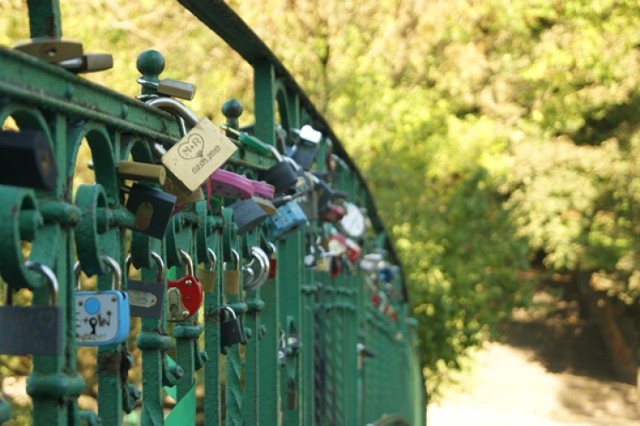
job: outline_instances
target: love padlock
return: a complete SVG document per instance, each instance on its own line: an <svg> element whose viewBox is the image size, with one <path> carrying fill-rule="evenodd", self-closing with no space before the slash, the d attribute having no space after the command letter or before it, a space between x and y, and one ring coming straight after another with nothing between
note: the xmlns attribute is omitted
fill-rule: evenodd
<svg viewBox="0 0 640 426"><path fill-rule="evenodd" d="M186 272L184 276L177 280L169 280L167 285L168 289L168 296L170 304L169 321L182 321L192 316L198 311L202 304L203 300L203 290L201 284L195 276L193 262L191 258L186 251L180 249L180 254L185 264ZM171 304L176 301L176 290L179 294L180 301L182 306L175 307Z"/></svg>
<svg viewBox="0 0 640 426"><path fill-rule="evenodd" d="M50 190L55 187L57 176L57 167L51 146L44 132L36 130L23 129L19 132L0 131L0 157L9 159L0 170L0 184Z"/></svg>
<svg viewBox="0 0 640 426"><path fill-rule="evenodd" d="M155 252L151 252L151 256L156 263L157 269L156 282L144 282L140 280L134 280L127 278L127 288L129 299L130 311L130 315L133 316L157 319L161 319L164 303L164 295L165 291L164 284L164 263L161 256ZM130 254L126 260L127 273L132 263Z"/></svg>
<svg viewBox="0 0 640 426"><path fill-rule="evenodd" d="M5 306L0 307L0 353L7 355L38 355L53 356L60 355L62 351L62 309L57 305L58 281L52 270L45 265L27 261L24 265L29 269L37 271L44 275L49 286L49 305L13 306L12 288L5 282Z"/></svg>
<svg viewBox="0 0 640 426"><path fill-rule="evenodd" d="M268 218L267 225L271 236L275 239L281 239L285 237L300 226L306 225L307 219L299 206L295 201L292 201L280 207L279 207L274 215Z"/></svg>
<svg viewBox="0 0 640 426"><path fill-rule="evenodd" d="M220 319L220 335L221 353L226 355L226 348L227 348L236 344L245 344L246 340L244 334L242 325L234 310L229 306L224 306L220 309L222 317L224 317L224 312L228 312L230 315Z"/></svg>
<svg viewBox="0 0 640 426"><path fill-rule="evenodd" d="M102 261L112 270L112 289L105 291L77 291L75 295L76 325L76 340L78 346L100 346L121 343L127 339L130 325L130 313L127 293L122 290L122 275L120 267L115 260L107 256L101 256ZM80 263L76 262L74 269L79 289L80 285Z"/></svg>
<svg viewBox="0 0 640 426"><path fill-rule="evenodd" d="M232 204L230 206L233 211L233 218L238 228L238 233L243 234L254 228L263 222L268 216L262 207L258 204L254 198L249 198L244 200L238 200Z"/></svg>
<svg viewBox="0 0 640 426"><path fill-rule="evenodd" d="M176 203L176 196L156 189L150 188L140 184L134 184L130 190L126 204L126 208L135 215L135 230L144 234L162 240Z"/></svg>
<svg viewBox="0 0 640 426"><path fill-rule="evenodd" d="M270 268L270 260L267 254L259 247L253 246L251 250L252 254L252 258L250 262L243 266L243 288L246 290L255 290L262 286L265 283L269 276Z"/></svg>
<svg viewBox="0 0 640 426"><path fill-rule="evenodd" d="M322 133L313 129L313 127L309 125L305 125L299 130L293 128L293 133L297 135L297 139L289 155L294 160L305 170L310 170L315 160L319 144L322 139Z"/></svg>
<svg viewBox="0 0 640 426"><path fill-rule="evenodd" d="M241 175L222 169L218 169L209 177L206 183L206 189L209 196L214 195L244 200L249 198L255 193L255 187L251 180Z"/></svg>
<svg viewBox="0 0 640 426"><path fill-rule="evenodd" d="M202 285L204 292L209 293L214 293L217 281L217 272L216 268L217 264L217 257L215 253L211 248L207 248L207 253L209 266L207 270L207 268L199 268L198 273L198 278Z"/></svg>

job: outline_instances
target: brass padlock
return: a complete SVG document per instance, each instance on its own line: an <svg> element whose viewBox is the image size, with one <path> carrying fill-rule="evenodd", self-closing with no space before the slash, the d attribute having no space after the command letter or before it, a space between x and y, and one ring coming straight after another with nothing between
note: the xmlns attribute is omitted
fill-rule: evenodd
<svg viewBox="0 0 640 426"><path fill-rule="evenodd" d="M227 295L239 295L240 291L240 258L238 252L232 248L231 253L234 263L234 269L229 270L225 269L223 272L223 277L224 293Z"/></svg>
<svg viewBox="0 0 640 426"><path fill-rule="evenodd" d="M180 141L170 148L162 157L162 164L166 167L169 174L180 188L187 193L194 193L208 178L215 171L237 151L237 147L227 138L225 134L206 118L200 120L191 110L173 98L159 97L148 100L147 104L173 113L192 127L183 137Z"/></svg>
<svg viewBox="0 0 640 426"><path fill-rule="evenodd" d="M180 205L185 204L189 204L194 203L198 201L204 200L204 194L202 190L198 189L192 192L187 192L180 188L170 176L165 181L163 186L163 190L168 193L173 194L176 198L176 204Z"/></svg>
<svg viewBox="0 0 640 426"><path fill-rule="evenodd" d="M215 253L211 248L207 248L207 251L209 266L208 268L200 268L198 272L198 278L202 285L203 290L208 293L213 293L215 290L217 279L217 273L216 269L217 261L217 257Z"/></svg>
<svg viewBox="0 0 640 426"><path fill-rule="evenodd" d="M20 42L14 46L14 49L36 57L49 63L58 63L67 60L83 56L83 45L79 42L55 38L44 37L42 38L36 38Z"/></svg>
<svg viewBox="0 0 640 426"><path fill-rule="evenodd" d="M158 95L161 95L179 98L187 100L191 100L195 97L196 86L193 84L171 79L164 79L157 82L150 81L143 78L138 78L137 82L143 86L155 89Z"/></svg>
<svg viewBox="0 0 640 426"><path fill-rule="evenodd" d="M88 53L76 58L68 59L57 63L57 65L75 73L80 73L95 72L110 69L113 67L113 58L111 54L97 53Z"/></svg>
<svg viewBox="0 0 640 426"><path fill-rule="evenodd" d="M161 165L140 162L120 161L117 166L117 172L120 177L124 179L128 179L136 181L141 181L157 183L164 185L166 178L166 169Z"/></svg>

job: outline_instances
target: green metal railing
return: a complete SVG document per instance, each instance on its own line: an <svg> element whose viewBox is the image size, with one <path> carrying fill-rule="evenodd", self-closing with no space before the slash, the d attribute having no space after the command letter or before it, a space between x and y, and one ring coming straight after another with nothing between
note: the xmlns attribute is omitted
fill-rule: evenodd
<svg viewBox="0 0 640 426"><path fill-rule="evenodd" d="M175 115L89 82L54 64L20 51L0 47L0 124L13 120L21 132L34 129L43 134L52 150L57 177L51 190L0 184L0 270L5 288L33 295L30 310L49 303L50 292L45 276L25 265L26 260L50 268L59 282L56 305L61 313L60 353L53 355L34 355L26 389L32 401L33 425L105 424L118 425L125 421L144 425L225 424L304 425L425 424L424 387L416 350L415 322L410 316L405 283L394 248L387 237L366 184L333 131L281 63L229 6L217 0L180 0L182 4L244 58L254 69L255 123L250 131L256 138L275 148L278 125L288 132L287 144L291 145L291 130L310 125L322 134L312 168L299 176L320 175L332 189L343 193L335 205L357 206L366 218L366 232L351 236L349 241L336 237L349 232L347 222L313 219L276 240L265 223L243 233L238 228L229 197L208 196L204 185L197 199L177 206L161 240L137 231L137 216L126 208L126 183L116 170L120 160L159 164L158 143L168 149L182 138ZM76 261L87 276L97 276L97 289L103 292L112 288L112 274L103 257L113 258L123 271L122 289L126 292L137 267L141 280L157 283L165 289L163 316L132 321L127 341L97 348L95 374L83 377L79 372L76 327ZM215 277L197 313L179 322L168 322L167 282L187 273L186 252L198 271L213 270ZM260 152L236 141L238 105L226 103L227 135L240 147L222 167L255 180L280 160L272 151ZM28 1L31 36L57 39L62 35L58 1ZM222 312L231 310L240 318L247 342L221 348ZM256 247L270 258L270 275L258 289L244 289ZM74 188L80 146L86 141L90 149L95 183ZM142 53L137 67L147 81L157 82L163 67L158 52ZM93 382L97 383L97 412L79 409L78 398ZM11 401L0 399L0 424L12 418ZM158 96L152 87L142 88L148 100ZM0 323L1 328L20 325Z"/></svg>

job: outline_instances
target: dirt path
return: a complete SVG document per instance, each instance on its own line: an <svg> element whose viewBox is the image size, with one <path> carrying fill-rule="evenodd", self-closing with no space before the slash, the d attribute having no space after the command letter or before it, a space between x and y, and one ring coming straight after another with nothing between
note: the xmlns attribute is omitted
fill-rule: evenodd
<svg viewBox="0 0 640 426"><path fill-rule="evenodd" d="M578 319L576 305L568 302L558 302L550 312L520 312L506 328L504 342L490 342L476 355L474 372L464 381L465 391L447 396L440 405L429 406L428 426L455 426L459 425L490 426L557 426L561 425L614 426L640 425L640 414L635 386L618 381L611 367L596 323Z"/></svg>

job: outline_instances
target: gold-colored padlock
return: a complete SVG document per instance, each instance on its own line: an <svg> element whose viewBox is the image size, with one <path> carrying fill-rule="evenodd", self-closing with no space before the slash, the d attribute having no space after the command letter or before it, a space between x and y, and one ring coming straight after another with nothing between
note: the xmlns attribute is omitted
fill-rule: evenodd
<svg viewBox="0 0 640 426"><path fill-rule="evenodd" d="M190 131L163 156L161 161L177 185L185 192L192 193L200 188L213 172L223 165L226 161L237 149L234 143L229 140L224 133L209 120L205 118L197 123Z"/></svg>
<svg viewBox="0 0 640 426"><path fill-rule="evenodd" d="M234 269L229 270L225 269L223 272L223 276L224 294L234 296L240 294L240 280L241 276L240 271L240 259L239 255L237 251L232 249L231 252L234 262Z"/></svg>
<svg viewBox="0 0 640 426"><path fill-rule="evenodd" d="M217 279L217 273L216 269L217 259L215 252L208 247L207 252L209 260L209 268L200 268L198 272L198 278L202 286L204 291L208 293L213 293L215 290Z"/></svg>
<svg viewBox="0 0 640 426"><path fill-rule="evenodd" d="M160 165L140 162L120 161L117 166L117 172L120 177L124 179L128 179L136 181L141 181L157 183L163 185L166 180L166 170L164 166Z"/></svg>
<svg viewBox="0 0 640 426"><path fill-rule="evenodd" d="M271 216L274 215L277 209L273 203L269 200L261 197L258 197L254 196L253 199L264 212L267 216Z"/></svg>
<svg viewBox="0 0 640 426"><path fill-rule="evenodd" d="M42 37L19 42L14 48L15 49L36 57L49 63L58 63L67 60L82 57L83 53L83 48L82 43L58 38Z"/></svg>
<svg viewBox="0 0 640 426"><path fill-rule="evenodd" d="M165 181L163 186L163 190L168 193L172 194L176 196L176 204L180 205L183 204L189 204L194 203L198 201L204 200L204 195L202 190L198 189L192 192L187 192L180 188L171 177L167 177Z"/></svg>

